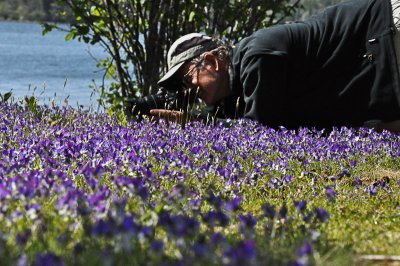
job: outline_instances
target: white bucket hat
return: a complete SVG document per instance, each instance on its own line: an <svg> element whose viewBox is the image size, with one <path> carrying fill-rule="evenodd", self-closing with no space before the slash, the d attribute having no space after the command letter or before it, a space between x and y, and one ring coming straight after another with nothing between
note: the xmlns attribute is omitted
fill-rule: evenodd
<svg viewBox="0 0 400 266"><path fill-rule="evenodd" d="M202 54L207 51L217 48L217 43L213 41L211 37L198 33L191 33L181 37L174 42L170 48L168 52L167 57L168 70L166 74L158 81L158 84L161 85L171 79L185 63L194 58Z"/></svg>

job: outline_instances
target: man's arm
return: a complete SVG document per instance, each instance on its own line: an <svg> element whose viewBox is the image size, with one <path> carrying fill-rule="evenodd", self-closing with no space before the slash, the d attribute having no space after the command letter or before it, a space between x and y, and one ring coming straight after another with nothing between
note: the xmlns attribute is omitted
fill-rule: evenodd
<svg viewBox="0 0 400 266"><path fill-rule="evenodd" d="M397 120L388 122L384 122L377 120L373 120L375 121L368 121L365 123L364 124L365 127L372 128L378 131L379 132L383 130L386 130L395 133L400 133L400 120Z"/></svg>

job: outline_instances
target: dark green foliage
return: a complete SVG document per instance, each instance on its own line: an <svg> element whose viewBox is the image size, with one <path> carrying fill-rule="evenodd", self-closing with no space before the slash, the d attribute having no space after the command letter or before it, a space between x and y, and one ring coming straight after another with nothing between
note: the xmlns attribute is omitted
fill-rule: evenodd
<svg viewBox="0 0 400 266"><path fill-rule="evenodd" d="M166 53L168 48L178 37L191 32L203 32L209 35L218 34L225 37L225 41L235 42L258 29L282 22L289 16L293 15L301 0L279 0L257 1L259 0L231 1L227 2L214 0L186 1L175 1L157 0L153 1L119 0L57 0L57 7L71 9L76 21L67 29L68 33L66 39L76 39L93 44L99 43L104 46L109 55L109 59L99 62L99 67L105 68L108 78L115 80L111 87L102 89L104 98L110 106L120 108L124 98L154 93L157 89L156 83L160 76L166 69Z"/></svg>

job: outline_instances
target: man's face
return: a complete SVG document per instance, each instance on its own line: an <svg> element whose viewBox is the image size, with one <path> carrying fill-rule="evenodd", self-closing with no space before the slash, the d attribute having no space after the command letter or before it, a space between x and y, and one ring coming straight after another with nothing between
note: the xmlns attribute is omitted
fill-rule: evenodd
<svg viewBox="0 0 400 266"><path fill-rule="evenodd" d="M216 103L223 98L227 96L228 88L229 83L224 82L226 73L222 69L220 64L215 57L211 56L205 56L200 63L191 62L185 65L180 72L180 76L186 85L191 88L198 89L198 93L200 98L208 105L212 105Z"/></svg>

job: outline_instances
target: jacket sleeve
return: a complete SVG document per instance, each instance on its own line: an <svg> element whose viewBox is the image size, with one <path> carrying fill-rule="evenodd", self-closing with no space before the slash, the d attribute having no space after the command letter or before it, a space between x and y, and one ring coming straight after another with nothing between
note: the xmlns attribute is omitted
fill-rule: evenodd
<svg viewBox="0 0 400 266"><path fill-rule="evenodd" d="M249 56L242 61L240 78L243 86L243 97L245 104L244 117L256 120L269 126L279 126L285 120L285 97L287 96L288 70L287 58L285 55L276 52L269 54L257 54Z"/></svg>

